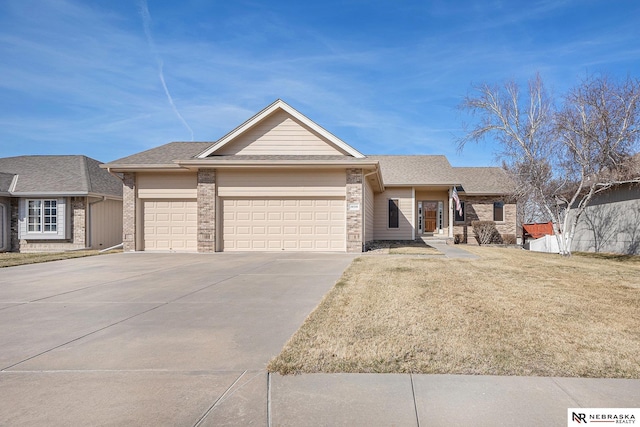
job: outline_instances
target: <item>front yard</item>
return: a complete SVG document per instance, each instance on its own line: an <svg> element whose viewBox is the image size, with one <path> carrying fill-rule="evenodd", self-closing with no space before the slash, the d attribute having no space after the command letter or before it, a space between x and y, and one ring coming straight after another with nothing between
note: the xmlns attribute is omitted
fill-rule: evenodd
<svg viewBox="0 0 640 427"><path fill-rule="evenodd" d="M640 378L640 257L612 257L574 256L568 259L555 255L533 253L516 249L467 247L482 258L472 260L386 256L364 256L356 259L343 276L267 368L285 374L303 372L402 372L409 373Z"/></svg>

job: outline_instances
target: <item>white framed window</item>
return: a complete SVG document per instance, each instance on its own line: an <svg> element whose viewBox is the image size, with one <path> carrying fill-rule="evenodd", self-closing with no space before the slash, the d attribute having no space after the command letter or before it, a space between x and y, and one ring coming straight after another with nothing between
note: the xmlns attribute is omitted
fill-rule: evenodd
<svg viewBox="0 0 640 427"><path fill-rule="evenodd" d="M66 204L64 198L31 198L29 199L22 199L19 208L19 235L21 239L65 239L66 225L66 219L65 210Z"/></svg>
<svg viewBox="0 0 640 427"><path fill-rule="evenodd" d="M50 199L39 199L37 200L27 200L27 223L28 233L35 233L39 232L44 233L57 233L58 223L58 201Z"/></svg>

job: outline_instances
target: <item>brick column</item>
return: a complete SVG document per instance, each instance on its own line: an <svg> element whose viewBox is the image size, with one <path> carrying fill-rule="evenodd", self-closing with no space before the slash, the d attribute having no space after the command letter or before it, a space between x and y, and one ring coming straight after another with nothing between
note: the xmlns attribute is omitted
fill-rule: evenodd
<svg viewBox="0 0 640 427"><path fill-rule="evenodd" d="M71 200L72 222L72 228L73 244L84 248L86 245L86 211L87 205L84 197L73 197Z"/></svg>
<svg viewBox="0 0 640 427"><path fill-rule="evenodd" d="M197 244L198 252L215 252L215 221L216 199L215 169L199 169L197 175L197 201L198 217L197 230L198 240Z"/></svg>
<svg viewBox="0 0 640 427"><path fill-rule="evenodd" d="M123 237L124 251L135 251L136 235L136 174L127 172L123 174Z"/></svg>
<svg viewBox="0 0 640 427"><path fill-rule="evenodd" d="M362 252L363 212L363 173L362 169L354 169L346 169L346 207L347 247L347 252L356 253Z"/></svg>

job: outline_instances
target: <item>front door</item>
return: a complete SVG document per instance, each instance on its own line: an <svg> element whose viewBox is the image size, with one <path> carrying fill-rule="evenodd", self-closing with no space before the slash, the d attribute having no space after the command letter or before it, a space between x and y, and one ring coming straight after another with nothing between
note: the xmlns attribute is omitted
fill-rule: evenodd
<svg viewBox="0 0 640 427"><path fill-rule="evenodd" d="M437 218L437 212L438 206L437 202L424 202L423 204L424 214L425 232L433 232L436 230Z"/></svg>

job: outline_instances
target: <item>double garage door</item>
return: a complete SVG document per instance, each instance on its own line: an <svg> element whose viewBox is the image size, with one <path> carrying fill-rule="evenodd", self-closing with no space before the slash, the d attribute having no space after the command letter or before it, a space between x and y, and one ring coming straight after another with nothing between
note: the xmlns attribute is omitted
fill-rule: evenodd
<svg viewBox="0 0 640 427"><path fill-rule="evenodd" d="M346 247L345 199L286 199L222 199L222 250L227 251L344 251ZM165 250L195 252L197 248L197 200L146 200L144 204L144 230L145 250Z"/></svg>

